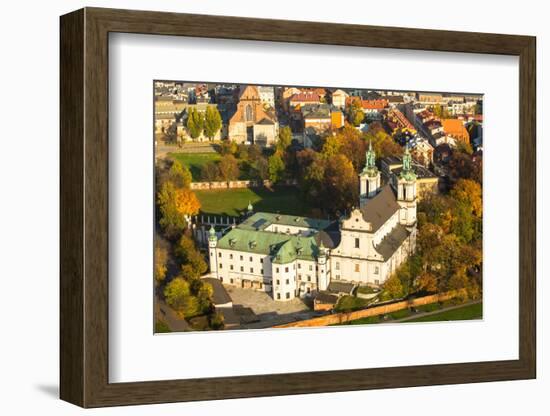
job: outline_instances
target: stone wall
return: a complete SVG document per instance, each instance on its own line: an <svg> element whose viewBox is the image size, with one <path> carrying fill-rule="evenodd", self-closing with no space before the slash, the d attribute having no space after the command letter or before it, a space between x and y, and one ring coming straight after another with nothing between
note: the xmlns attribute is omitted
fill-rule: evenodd
<svg viewBox="0 0 550 416"><path fill-rule="evenodd" d="M235 181L224 181L202 182L192 182L189 189L196 190L211 190L228 189L251 188L259 188L264 187L269 188L273 186L272 182L268 180L239 180ZM287 180L280 183L278 185L289 186L295 186L298 182L295 180Z"/></svg>
<svg viewBox="0 0 550 416"><path fill-rule="evenodd" d="M343 323L363 318L386 314L412 307L424 305L432 303L445 301L453 298L457 296L457 292L452 291L441 294L438 294L399 302L372 307L352 312L342 313L338 313L290 323L276 326L276 328L303 327L325 326Z"/></svg>

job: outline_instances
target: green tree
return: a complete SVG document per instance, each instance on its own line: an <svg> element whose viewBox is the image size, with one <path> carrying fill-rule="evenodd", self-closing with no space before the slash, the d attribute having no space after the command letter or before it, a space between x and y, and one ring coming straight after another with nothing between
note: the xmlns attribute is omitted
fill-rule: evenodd
<svg viewBox="0 0 550 416"><path fill-rule="evenodd" d="M231 154L228 154L223 156L218 165L220 174L220 178L225 181L235 180L238 178L240 171L237 159Z"/></svg>
<svg viewBox="0 0 550 416"><path fill-rule="evenodd" d="M210 316L210 325L211 329L216 330L220 330L224 328L224 318L222 314L218 313L215 313Z"/></svg>
<svg viewBox="0 0 550 416"><path fill-rule="evenodd" d="M253 162L258 161L262 156L262 151L261 147L256 144L252 144L246 147L248 147L248 159Z"/></svg>
<svg viewBox="0 0 550 416"><path fill-rule="evenodd" d="M235 155L236 154L238 149L238 145L234 141L230 140L223 140L221 144L220 151L221 154L224 155L231 154Z"/></svg>
<svg viewBox="0 0 550 416"><path fill-rule="evenodd" d="M277 152L268 158L268 166L269 178L272 183L276 183L282 179L284 173L285 167L284 163L280 155Z"/></svg>
<svg viewBox="0 0 550 416"><path fill-rule="evenodd" d="M164 290L164 295L166 303L181 315L183 315L188 305L188 301L191 296L189 283L181 277L176 277L171 281L167 284Z"/></svg>
<svg viewBox="0 0 550 416"><path fill-rule="evenodd" d="M281 128L279 132L277 145L277 149L283 152L290 146L292 139L292 132L289 126L284 126L286 127Z"/></svg>
<svg viewBox="0 0 550 416"><path fill-rule="evenodd" d="M198 112L195 108L192 107L188 109L187 128L190 136L194 139L198 138L201 134L203 130L204 126L204 118L203 114Z"/></svg>
<svg viewBox="0 0 550 416"><path fill-rule="evenodd" d="M269 167L267 159L262 156L257 159L257 160L254 165L254 170L256 178L260 180L265 180L269 178Z"/></svg>
<svg viewBox="0 0 550 416"><path fill-rule="evenodd" d="M168 176L171 181L177 186L175 187L184 188L189 188L190 184L192 181L192 176L190 171L188 167L183 165L178 161L174 160L169 170Z"/></svg>
<svg viewBox="0 0 550 416"><path fill-rule="evenodd" d="M216 106L209 105L206 110L204 122L204 131L206 136L210 139L214 138L217 133L221 128L222 124L222 119L220 114Z"/></svg>

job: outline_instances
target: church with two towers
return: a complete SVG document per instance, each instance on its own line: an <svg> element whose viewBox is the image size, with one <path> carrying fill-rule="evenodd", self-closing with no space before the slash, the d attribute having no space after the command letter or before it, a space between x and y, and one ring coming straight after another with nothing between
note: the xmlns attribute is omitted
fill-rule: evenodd
<svg viewBox="0 0 550 416"><path fill-rule="evenodd" d="M267 292L276 300L285 301L314 292L327 290L330 281L341 281L364 285L378 286L383 284L415 249L417 225L416 213L417 203L417 185L410 152L406 148L403 158L403 166L399 173L390 177L387 183L382 183L381 174L376 165L375 153L369 144L365 167L359 175L360 196L357 207L347 215L335 221L253 211L253 207L249 205L249 214L245 220L223 235L219 235L211 228L209 238L209 259L211 275L225 284Z"/></svg>

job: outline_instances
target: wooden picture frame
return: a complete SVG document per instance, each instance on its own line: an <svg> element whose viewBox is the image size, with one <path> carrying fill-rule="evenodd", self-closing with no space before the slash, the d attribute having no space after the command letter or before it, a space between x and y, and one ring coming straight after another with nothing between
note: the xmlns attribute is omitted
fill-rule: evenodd
<svg viewBox="0 0 550 416"><path fill-rule="evenodd" d="M93 8L86 8L62 16L60 22L61 105L60 230L61 235L60 252L60 395L62 399L83 407L93 407L327 392L525 379L536 378L536 142L535 138L536 116L536 41L534 37L524 36L305 22ZM128 383L109 383L108 374L108 104L108 36L110 32L305 43L509 55L518 56L520 69L519 118L520 203L519 214L519 359L515 360L331 371Z"/></svg>

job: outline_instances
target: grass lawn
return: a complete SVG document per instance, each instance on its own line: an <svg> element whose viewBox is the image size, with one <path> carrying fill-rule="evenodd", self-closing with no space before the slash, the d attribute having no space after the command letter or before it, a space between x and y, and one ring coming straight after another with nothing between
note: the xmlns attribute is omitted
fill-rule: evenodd
<svg viewBox="0 0 550 416"><path fill-rule="evenodd" d="M173 159L179 161L183 165L187 166L190 170L192 175L193 181L201 181L201 169L206 163L214 161L218 161L221 159L221 155L218 153L211 152L209 153L169 153L168 156Z"/></svg>
<svg viewBox="0 0 550 416"><path fill-rule="evenodd" d="M338 302L335 308L335 312L352 311L357 309L364 308L371 301L353 296L346 295L341 297Z"/></svg>
<svg viewBox="0 0 550 416"><path fill-rule="evenodd" d="M465 320L482 319L482 303L477 304L469 305L455 309L427 316L417 318L405 321L406 322L421 322L444 321Z"/></svg>
<svg viewBox="0 0 550 416"><path fill-rule="evenodd" d="M379 314L376 316L368 317L346 322L341 324L334 324L337 325L357 325L372 324L376 324L381 322L381 318Z"/></svg>
<svg viewBox="0 0 550 416"><path fill-rule="evenodd" d="M249 201L254 205L254 211L275 212L279 212L282 214L306 216L310 214L311 208L305 201L299 190L293 187L276 187L273 191L262 188L251 189L247 188L218 190L197 190L195 193L201 203L201 212L205 214L223 214L233 216L237 216L246 211Z"/></svg>

